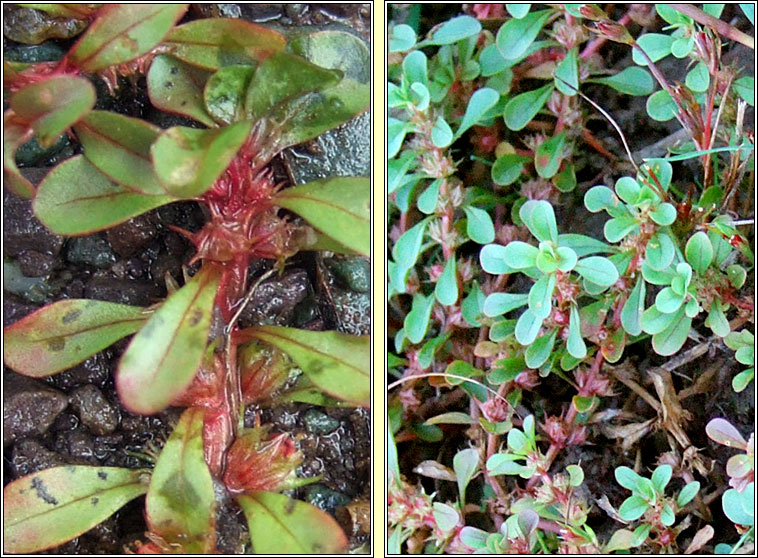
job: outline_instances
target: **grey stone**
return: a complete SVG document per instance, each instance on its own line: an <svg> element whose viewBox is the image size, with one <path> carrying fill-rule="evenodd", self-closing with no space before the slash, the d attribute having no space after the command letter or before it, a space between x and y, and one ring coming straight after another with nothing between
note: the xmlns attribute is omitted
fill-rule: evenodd
<svg viewBox="0 0 758 558"><path fill-rule="evenodd" d="M162 294L159 289L155 284L143 281L105 277L93 277L88 283L85 290L85 296L86 298L139 306L149 306L158 300Z"/></svg>
<svg viewBox="0 0 758 558"><path fill-rule="evenodd" d="M330 434L339 428L339 421L316 409L308 409L303 416L303 421L307 430L315 434L322 435Z"/></svg>
<svg viewBox="0 0 758 558"><path fill-rule="evenodd" d="M31 200L24 200L4 189L3 198L3 251L6 256L16 257L24 251L29 250L56 255L60 252L63 242L63 237L52 233L38 221L32 210ZM21 169L21 173L35 185L44 177L48 169L30 168L28 169Z"/></svg>
<svg viewBox="0 0 758 558"><path fill-rule="evenodd" d="M320 484L309 485L305 490L305 501L315 506L328 513L334 514L337 507L344 506L350 502L350 498L347 496L331 489L324 485Z"/></svg>
<svg viewBox="0 0 758 558"><path fill-rule="evenodd" d="M104 269L108 268L117 260L105 235L101 233L91 235L72 238L67 243L66 257L69 262L75 264L82 264Z"/></svg>
<svg viewBox="0 0 758 558"><path fill-rule="evenodd" d="M7 445L15 440L25 437L44 434L54 422L56 418L68 405L68 399L66 395L38 381L25 377L5 368L3 379L3 444Z"/></svg>
<svg viewBox="0 0 758 558"><path fill-rule="evenodd" d="M15 443L13 449L11 456L11 466L16 477L19 478L48 468L65 465L66 461L61 455L46 448L36 440L32 439L22 439Z"/></svg>
<svg viewBox="0 0 758 558"><path fill-rule="evenodd" d="M110 404L99 389L92 385L85 385L73 391L70 396L72 408L77 412L82 422L93 434L100 435L105 435L114 432L118 426L119 422L119 414L117 408Z"/></svg>

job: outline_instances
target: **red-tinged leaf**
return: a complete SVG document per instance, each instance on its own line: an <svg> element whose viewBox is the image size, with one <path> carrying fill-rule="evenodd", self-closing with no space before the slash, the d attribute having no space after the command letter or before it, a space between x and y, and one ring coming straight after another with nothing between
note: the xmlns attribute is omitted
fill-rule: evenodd
<svg viewBox="0 0 758 558"><path fill-rule="evenodd" d="M267 426L244 430L235 440L228 452L227 467L224 476L224 485L233 493L249 493L258 491L277 492L294 488L310 481L296 477L296 470L302 462L302 454L298 451L292 438L287 432L270 437Z"/></svg>
<svg viewBox="0 0 758 558"><path fill-rule="evenodd" d="M256 554L328 554L343 553L347 551L348 541L343 531L332 517L318 508L301 501L293 500L286 496L268 492L256 492L249 495L240 496L237 500L244 512L248 522L253 549Z"/></svg>
<svg viewBox="0 0 758 558"><path fill-rule="evenodd" d="M276 53L267 59L256 69L254 77L246 93L245 100L245 109L246 117L256 121L269 113L271 109L283 102L290 101L300 96L332 86L339 82L342 76L342 72L323 68L305 60L304 58L287 53Z"/></svg>
<svg viewBox="0 0 758 558"><path fill-rule="evenodd" d="M201 195L208 190L227 167L247 138L252 125L252 121L244 121L219 129L202 130L184 127L173 127L163 132L151 148L153 163L157 175L168 192L181 198L191 198Z"/></svg>
<svg viewBox="0 0 758 558"><path fill-rule="evenodd" d="M741 433L730 423L724 419L720 418L714 418L706 425L706 432L709 437L716 442L725 446L743 449L748 445Z"/></svg>
<svg viewBox="0 0 758 558"><path fill-rule="evenodd" d="M112 180L131 190L148 195L162 195L166 194L153 170L150 155L150 147L157 138L160 132L159 128L142 120L106 111L92 111L74 127L76 133L85 150L84 155L91 163Z"/></svg>
<svg viewBox="0 0 758 558"><path fill-rule="evenodd" d="M18 4L23 7L30 8L45 12L55 17L66 18L87 19L95 13L103 4L25 4Z"/></svg>
<svg viewBox="0 0 758 558"><path fill-rule="evenodd" d="M147 76L148 93L152 104L161 110L189 117L209 127L215 127L216 123L207 112L203 100L204 87L210 76L209 72L192 66L170 55L159 55L153 61Z"/></svg>
<svg viewBox="0 0 758 558"><path fill-rule="evenodd" d="M250 404L263 402L269 399L281 389L288 380L293 367L291 360L281 351L267 344L256 342L251 342L238 347L238 360L240 372L240 385L243 404Z"/></svg>
<svg viewBox="0 0 758 558"><path fill-rule="evenodd" d="M329 251L346 255L360 255L359 253L338 242L332 238L320 232L313 230L313 235L308 235L306 245L301 248L302 250L317 251Z"/></svg>
<svg viewBox="0 0 758 558"><path fill-rule="evenodd" d="M330 179L321 180L283 190L274 198L274 203L300 215L316 228L339 243L365 256L369 256L371 249L370 207L371 189L369 179L356 177L338 177Z"/></svg>
<svg viewBox="0 0 758 558"><path fill-rule="evenodd" d="M103 521L128 502L146 492L147 486L140 479L143 473L134 470L112 467L69 466L43 470L14 481L5 487L3 509L3 551L9 553L32 553L56 546L75 538Z"/></svg>
<svg viewBox="0 0 758 558"><path fill-rule="evenodd" d="M50 147L65 130L89 112L95 104L96 94L93 85L85 78L69 75L56 75L39 82L28 85L14 94L10 102L11 109L21 118L27 121L34 129L41 146L45 148Z"/></svg>
<svg viewBox="0 0 758 558"><path fill-rule="evenodd" d="M370 406L370 341L368 336L357 337L333 331L318 332L273 326L263 326L239 331L239 340L259 339L274 346L288 354L295 364L299 366L314 385L333 397L362 406Z"/></svg>
<svg viewBox="0 0 758 558"><path fill-rule="evenodd" d="M162 450L152 474L146 498L146 518L151 531L183 553L200 554L212 552L215 546L215 500L212 477L204 458L203 445L203 423L204 411L199 408L190 408L183 413L178 423Z"/></svg>
<svg viewBox="0 0 758 558"><path fill-rule="evenodd" d="M159 44L176 22L183 16L187 9L188 4L128 4L110 4L100 9L96 20L69 53L68 58L79 68L85 71L92 72L132 60L150 51Z"/></svg>
<svg viewBox="0 0 758 558"><path fill-rule="evenodd" d="M293 39L290 45L293 51L319 67L340 70L345 74L340 82L319 92L296 98L291 102L282 103L267 116L278 129L277 147L280 149L309 140L348 121L368 109L370 105L370 54L366 44L350 33L331 31L323 31Z"/></svg>
<svg viewBox="0 0 758 558"><path fill-rule="evenodd" d="M163 304L151 317L140 331L135 335L120 362L116 379L116 386L123 403L132 412L146 414L154 413L163 409L191 383L202 361L210 326L212 310L220 276L219 267L207 265L182 288L169 296Z"/></svg>
<svg viewBox="0 0 758 558"><path fill-rule="evenodd" d="M175 28L168 34L164 43L170 47L173 55L189 64L210 70L215 70L222 66L233 64L249 64L262 61L272 54L283 50L286 43L284 36L273 30L237 19L217 18L210 18L193 21Z"/></svg>
<svg viewBox="0 0 758 558"><path fill-rule="evenodd" d="M65 161L53 169L39 186L33 205L34 211L39 220L53 232L64 235L83 235L108 228L155 208L173 202L176 198L167 195L151 196L132 191L111 181L83 156L79 155Z"/></svg>
<svg viewBox="0 0 758 558"><path fill-rule="evenodd" d="M34 377L48 376L77 365L120 339L137 331L149 316L143 308L94 300L72 299L57 302L43 308L4 329L4 361L7 366L21 374Z"/></svg>
<svg viewBox="0 0 758 558"><path fill-rule="evenodd" d="M20 197L26 199L30 199L34 197L35 193L35 189L31 182L22 176L15 162L15 154L19 147L31 139L34 133L32 128L18 121L12 111L9 110L5 112L3 134L4 184L11 192Z"/></svg>

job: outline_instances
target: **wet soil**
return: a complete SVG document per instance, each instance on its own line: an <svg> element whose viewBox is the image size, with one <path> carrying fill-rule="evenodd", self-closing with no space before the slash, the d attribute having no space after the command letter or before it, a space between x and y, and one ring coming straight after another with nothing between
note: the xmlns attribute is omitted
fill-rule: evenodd
<svg viewBox="0 0 758 558"><path fill-rule="evenodd" d="M4 190L3 239L4 273L3 326L11 324L46 304L66 298L89 298L139 306L154 304L166 296L165 274L180 282L195 250L172 226L196 232L206 219L199 205L189 201L164 206L104 232L77 238L64 238L51 233L35 219L29 203ZM170 434L183 409L173 408L152 416L135 416L122 407L114 390L113 373L128 342L127 338L71 369L43 380L25 378L4 367L3 380L3 483L43 469L64 464L78 464L140 468L150 465L141 455L149 448L159 448ZM256 416L276 432L291 432L305 458L297 474L303 477L322 476L318 483L294 491L291 496L311 502L331 514L352 501L370 497L370 411L363 409L313 407L302 403L265 408L249 408L245 416L251 427ZM240 325L273 324L319 330L337 329L352 334L370 333L370 302L367 281L370 262L361 258L347 258L324 253L306 253L290 259L283 275L264 282L241 317ZM369 41L370 11L367 5L194 5L187 17L239 17L288 31L329 28L347 30ZM368 119L362 116L334 131L337 136L350 139L349 146L338 153L311 147L306 158L293 155L298 146L277 157L272 164L277 178L286 185L310 181L308 164L327 169L325 176L369 174ZM139 498L87 533L45 554L121 554L128 543L145 538L144 499ZM134 88L125 82L113 99L99 86L98 107L149 120L163 127L190 122L157 112L149 105L143 77ZM75 139L66 137L46 152L33 144L24 147L18 160L23 174L36 185L54 164L81 150ZM219 511L219 552L228 554L245 552L246 522L238 507L227 497ZM5 45L16 58L58 59L72 42L53 38L36 47L17 44L11 37L19 38L6 21ZM351 549L361 551L370 543L367 532L349 532ZM250 265L252 278L269 268L271 263L259 260ZM53 33L35 18L30 33ZM18 22L30 17L5 6ZM337 167L327 165L326 156L331 160L344 161Z"/></svg>

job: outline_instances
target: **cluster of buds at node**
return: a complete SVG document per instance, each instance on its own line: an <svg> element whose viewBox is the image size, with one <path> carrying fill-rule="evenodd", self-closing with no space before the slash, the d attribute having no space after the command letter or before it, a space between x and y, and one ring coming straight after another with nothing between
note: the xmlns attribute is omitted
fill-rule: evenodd
<svg viewBox="0 0 758 558"><path fill-rule="evenodd" d="M721 42L717 40L709 33L702 31L694 34L694 46L698 56L706 65L711 76L716 76L719 70L721 59Z"/></svg>
<svg viewBox="0 0 758 558"><path fill-rule="evenodd" d="M246 405L267 401L283 387L289 379L294 366L290 358L283 352L269 345L265 345L256 341L252 341L239 347L238 354L242 403Z"/></svg>
<svg viewBox="0 0 758 558"><path fill-rule="evenodd" d="M677 117L680 122L692 135L693 139L700 149L704 149L710 138L704 136L705 128L702 112L699 104L688 87L676 82L670 89L670 93L678 108Z"/></svg>
<svg viewBox="0 0 758 558"><path fill-rule="evenodd" d="M236 439L229 450L227 468L223 478L225 486L233 493L241 493L259 491L272 491L276 492L289 489L301 484L296 475L296 470L302 461L302 455L296 448L294 442L287 433L269 436L267 427L256 427L246 431Z"/></svg>
<svg viewBox="0 0 758 558"><path fill-rule="evenodd" d="M424 528L435 528L436 524L433 514L433 506L431 497L423 492L423 489L414 487L401 480L399 484L393 481L389 482L388 497L388 522L390 526L399 526L414 531Z"/></svg>
<svg viewBox="0 0 758 558"><path fill-rule="evenodd" d="M602 396L609 396L613 395L609 378L599 371L591 367L579 367L574 371L574 375L580 397L591 397L595 395Z"/></svg>
<svg viewBox="0 0 758 558"><path fill-rule="evenodd" d="M486 419L490 422L495 423L504 421L508 416L508 405L501 398L497 397L498 398L491 398L481 405L480 408Z"/></svg>

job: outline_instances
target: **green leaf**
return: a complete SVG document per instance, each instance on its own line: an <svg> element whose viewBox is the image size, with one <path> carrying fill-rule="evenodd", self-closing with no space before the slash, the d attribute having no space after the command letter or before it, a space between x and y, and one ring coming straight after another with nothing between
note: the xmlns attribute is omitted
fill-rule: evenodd
<svg viewBox="0 0 758 558"><path fill-rule="evenodd" d="M606 287L613 285L619 278L618 272L612 262L603 257L595 256L591 256L578 261L574 270L589 281L601 286Z"/></svg>
<svg viewBox="0 0 758 558"><path fill-rule="evenodd" d="M54 467L26 476L11 483L4 488L3 552L24 554L36 552L60 545L84 533L105 520L128 502L145 493L148 487L141 481L142 471L113 467L68 466Z"/></svg>
<svg viewBox="0 0 758 558"><path fill-rule="evenodd" d="M544 320L549 316L552 310L552 295L555 288L556 278L555 274L543 275L532 287L528 296L529 308L536 317Z"/></svg>
<svg viewBox="0 0 758 558"><path fill-rule="evenodd" d="M565 468L569 475L569 482L570 486L574 487L578 487L583 483L585 475L581 466L577 465L569 465Z"/></svg>
<svg viewBox="0 0 758 558"><path fill-rule="evenodd" d="M460 521L460 516L457 510L453 506L439 502L434 502L432 515L437 528L446 533L452 532Z"/></svg>
<svg viewBox="0 0 758 558"><path fill-rule="evenodd" d="M488 77L497 75L509 68L512 62L503 58L495 44L491 44L484 48L479 56L479 62L482 76Z"/></svg>
<svg viewBox="0 0 758 558"><path fill-rule="evenodd" d="M200 364L205 350L214 302L221 273L217 266L205 266L183 287L169 296L159 309L152 315L144 326L132 339L119 364L116 379L116 388L125 407L134 413L151 414L159 411L168 406L173 398L184 390L191 383Z"/></svg>
<svg viewBox="0 0 758 558"><path fill-rule="evenodd" d="M527 15L530 9L531 4L505 4L506 9L511 16L517 19L521 19Z"/></svg>
<svg viewBox="0 0 758 558"><path fill-rule="evenodd" d="M656 11L664 21L672 25L692 25L692 19L679 12L669 5L663 4L656 4L655 7Z"/></svg>
<svg viewBox="0 0 758 558"><path fill-rule="evenodd" d="M708 69L705 63L701 59L687 74L685 81L686 86L694 92L703 92L707 91L710 81L710 77Z"/></svg>
<svg viewBox="0 0 758 558"><path fill-rule="evenodd" d="M564 146L566 137L566 132L560 132L559 134L549 139L538 146L535 152L535 158L534 160L535 168L540 176L547 179L552 178L557 172L563 157Z"/></svg>
<svg viewBox="0 0 758 558"><path fill-rule="evenodd" d="M435 286L435 298L443 305L449 306L456 303L459 295L458 290L458 285L456 267L456 260L454 254L446 262L444 269Z"/></svg>
<svg viewBox="0 0 758 558"><path fill-rule="evenodd" d="M467 378L471 378L482 375L482 371L465 361L461 360L455 360L449 364L445 370L445 374L450 374L448 375ZM446 379L450 385L456 385L467 384L462 378L448 377Z"/></svg>
<svg viewBox="0 0 758 558"><path fill-rule="evenodd" d="M251 540L255 553L267 555L280 554L334 554L347 552L348 540L336 521L328 514L316 507L281 494L257 491L246 495L238 496L237 500L247 519Z"/></svg>
<svg viewBox="0 0 758 558"><path fill-rule="evenodd" d="M668 356L674 354L682 347L688 336L692 319L684 316L684 308L680 308L666 328L662 331L653 335L653 347L656 353L663 356Z"/></svg>
<svg viewBox="0 0 758 558"><path fill-rule="evenodd" d="M92 300L72 299L57 302L47 306L8 326L4 331L4 363L20 374L35 377L44 377L72 367L104 349L120 339L138 330L148 317L143 308Z"/></svg>
<svg viewBox="0 0 758 558"><path fill-rule="evenodd" d="M721 14L726 4L712 3L705 3L702 8L704 12L708 14L717 19L721 17Z"/></svg>
<svg viewBox="0 0 758 558"><path fill-rule="evenodd" d="M664 464L657 467L653 473L651 480L655 489L658 494L664 494L665 488L670 480L673 471L670 465Z"/></svg>
<svg viewBox="0 0 758 558"><path fill-rule="evenodd" d="M644 523L637 527L634 532L631 541L631 546L636 547L641 545L647 540L649 533L652 528L651 524Z"/></svg>
<svg viewBox="0 0 758 558"><path fill-rule="evenodd" d="M615 469L614 475L618 483L623 487L631 491L638 491L638 486L642 477L627 466L620 466Z"/></svg>
<svg viewBox="0 0 758 558"><path fill-rule="evenodd" d="M754 368L750 368L743 371L735 376L732 381L732 386L734 391L739 393L745 389L754 378Z"/></svg>
<svg viewBox="0 0 758 558"><path fill-rule="evenodd" d="M654 79L646 69L632 66L614 75L600 78L594 78L586 81L604 84L622 93L634 96L646 96L653 93L655 84Z"/></svg>
<svg viewBox="0 0 758 558"><path fill-rule="evenodd" d="M615 191L622 200L628 204L635 204L638 200L641 188L638 182L634 178L626 176L618 179L615 185Z"/></svg>
<svg viewBox="0 0 758 558"><path fill-rule="evenodd" d="M255 70L251 66L241 65L229 65L221 68L207 80L203 93L204 102L208 112L218 123L229 125L246 117L244 107L246 94ZM258 71L262 71L268 60ZM259 94L262 99L264 97L259 90ZM282 53L275 56L284 56Z"/></svg>
<svg viewBox="0 0 758 558"><path fill-rule="evenodd" d="M626 529L619 529L614 532L609 540L603 548L603 552L610 553L620 550L626 550L634 546L634 534L630 531Z"/></svg>
<svg viewBox="0 0 758 558"><path fill-rule="evenodd" d="M664 504L664 505L661 511L660 519L662 524L666 526L671 526L675 521L675 516L673 510L669 504Z"/></svg>
<svg viewBox="0 0 758 558"><path fill-rule="evenodd" d="M464 132L479 122L487 112L498 102L500 95L496 90L484 87L474 92L469 101L460 126L456 132L455 138L460 138Z"/></svg>
<svg viewBox="0 0 758 558"><path fill-rule="evenodd" d="M746 270L741 266L736 264L728 265L725 271L728 278L732 286L736 289L740 289L744 285L746 278Z"/></svg>
<svg viewBox="0 0 758 558"><path fill-rule="evenodd" d="M536 369L543 365L548 359L553 350L558 329L552 329L551 331L534 340L527 349L525 355L525 360L526 364L529 368Z"/></svg>
<svg viewBox="0 0 758 558"><path fill-rule="evenodd" d="M423 213L429 215L434 213L439 199L439 194L443 179L436 179L431 183L417 199L417 208Z"/></svg>
<svg viewBox="0 0 758 558"><path fill-rule="evenodd" d="M604 224L604 235L608 242L614 243L618 242L634 231L639 228L639 221L635 218L631 216L622 216L610 219Z"/></svg>
<svg viewBox="0 0 758 558"><path fill-rule="evenodd" d="M85 78L71 75L52 75L44 80L28 85L15 93L10 100L10 108L33 128L41 146L45 148L52 146L63 132L84 116L93 108L96 98L94 86Z"/></svg>
<svg viewBox="0 0 758 558"><path fill-rule="evenodd" d="M584 359L587 354L586 346L581 335L581 327L579 314L576 305L572 303L570 310L570 321L568 337L566 343L568 353L575 358L580 359Z"/></svg>
<svg viewBox="0 0 758 558"><path fill-rule="evenodd" d="M749 20L751 24L755 25L755 5L751 3L752 4L739 4L739 6L748 20Z"/></svg>
<svg viewBox="0 0 758 558"><path fill-rule="evenodd" d="M388 116L387 121L387 133L388 159L392 159L397 155L401 148L406 134L413 129L411 124Z"/></svg>
<svg viewBox="0 0 758 558"><path fill-rule="evenodd" d="M421 221L403 233L393 247L392 252L393 258L396 263L404 269L409 269L415 265L421 248L424 234L430 218L426 218Z"/></svg>
<svg viewBox="0 0 758 558"><path fill-rule="evenodd" d="M496 37L496 45L502 56L506 59L516 59L522 56L534 42L543 26L554 12L551 10L540 10L542 11L531 12L527 14L522 18L508 20L499 30Z"/></svg>
<svg viewBox="0 0 758 558"><path fill-rule="evenodd" d="M673 224L677 214L676 209L671 203L661 203L652 211L649 214L652 220L659 225L666 226Z"/></svg>
<svg viewBox="0 0 758 558"><path fill-rule="evenodd" d="M524 128L534 117L538 113L545 103L550 97L554 89L554 84L550 83L540 88L522 93L510 99L506 104L504 110L504 119L507 127L513 131L518 131Z"/></svg>
<svg viewBox="0 0 758 558"><path fill-rule="evenodd" d="M185 411L162 449L152 474L146 498L145 509L150 530L170 544L175 544L185 552L192 554L211 553L215 548L215 501L213 479L204 458L203 441L203 408L191 407Z"/></svg>
<svg viewBox="0 0 758 558"><path fill-rule="evenodd" d="M162 133L151 147L151 153L155 171L167 191L180 198L192 198L201 195L209 189L225 170L247 138L253 124L249 121L244 121L219 129L202 130L180 126L169 128Z"/></svg>
<svg viewBox="0 0 758 558"><path fill-rule="evenodd" d="M572 192L576 187L577 183L574 164L571 163L567 163L562 171L559 172L554 176L552 181L556 188L562 192Z"/></svg>
<svg viewBox="0 0 758 558"><path fill-rule="evenodd" d="M312 139L346 122L364 112L371 106L370 83L371 74L369 49L363 41L350 33L339 31L321 31L306 35L298 36L290 41L288 47L311 62L322 68L342 71L344 78L335 85L281 104L272 113L267 115L273 124L275 132L280 134L275 147L280 149Z"/></svg>
<svg viewBox="0 0 758 558"><path fill-rule="evenodd" d="M621 322L625 331L631 335L636 336L641 334L642 330L641 322L644 308L646 289L643 277L639 277L633 289L623 307L621 313Z"/></svg>
<svg viewBox="0 0 758 558"><path fill-rule="evenodd" d="M314 384L328 394L338 399L363 406L370 406L370 341L368 336L353 336L334 331L312 331L276 326L261 326L244 330L240 334L241 339L258 339L274 346L286 353Z"/></svg>
<svg viewBox="0 0 758 558"><path fill-rule="evenodd" d="M150 101L155 107L167 112L183 115L193 119L209 127L215 127L216 123L206 110L203 96L203 92L210 75L207 71L192 66L175 57L168 55L157 55L153 61L147 75L147 84Z"/></svg>
<svg viewBox="0 0 758 558"><path fill-rule="evenodd" d="M106 111L92 111L76 125L74 129L84 149L85 157L111 180L131 190L148 195L166 195L153 169L150 154L150 147L159 135L160 129L142 120Z"/></svg>
<svg viewBox="0 0 758 558"><path fill-rule="evenodd" d="M502 255L504 264L506 265L509 271L503 273L507 273L514 269L526 269L534 266L539 250L532 245L519 241L513 241L503 248L502 254L498 249L497 251L498 255ZM486 266L491 269L493 266ZM485 271L489 271L485 266ZM498 246L496 245L488 245L491 246ZM483 267L485 265L483 260ZM489 252L487 255L490 256Z"/></svg>
<svg viewBox="0 0 758 558"><path fill-rule="evenodd" d="M667 234L660 232L656 232L649 240L645 250L645 260L650 267L656 271L662 271L667 269L672 262L675 254L675 247L672 241Z"/></svg>
<svg viewBox="0 0 758 558"><path fill-rule="evenodd" d="M684 507L687 504L696 496L700 488L700 483L697 481L693 481L689 483L682 489L677 498L677 506L680 508Z"/></svg>
<svg viewBox="0 0 758 558"><path fill-rule="evenodd" d="M19 197L25 199L32 199L35 195L35 189L31 182L20 173L15 161L15 154L18 149L33 137L33 129L17 118L11 110L6 110L4 115L3 136L3 154L4 170L3 174L4 184L9 190Z"/></svg>
<svg viewBox="0 0 758 558"><path fill-rule="evenodd" d="M704 275L707 269L713 260L713 247L706 233L701 231L694 234L688 241L685 248L685 256L687 261L699 275Z"/></svg>
<svg viewBox="0 0 758 558"><path fill-rule="evenodd" d="M187 9L188 4L109 4L98 10L96 19L89 27L84 35L67 55L71 62L80 69L90 73L132 60L149 52L158 45L178 20L183 16Z"/></svg>
<svg viewBox="0 0 758 558"><path fill-rule="evenodd" d="M450 145L454 138L453 132L445 120L440 116L438 116L432 129L431 134L432 141L435 146L439 148L444 148Z"/></svg>
<svg viewBox="0 0 758 558"><path fill-rule="evenodd" d="M470 16L459 16L446 22L438 29L434 33L428 43L432 45L443 45L455 43L463 39L476 35L481 31L481 24L477 19Z"/></svg>
<svg viewBox="0 0 758 558"><path fill-rule="evenodd" d="M729 323L723 311L721 302L718 298L714 299L705 323L706 326L710 327L714 334L720 337L726 337L730 332L730 328Z"/></svg>
<svg viewBox="0 0 758 558"><path fill-rule="evenodd" d="M508 256L508 251L505 246L494 244L490 244L483 247L480 252L480 263L484 271L495 275L511 273L515 270L505 261ZM534 250L531 257L533 261L537 254L536 248L532 246Z"/></svg>
<svg viewBox="0 0 758 558"><path fill-rule="evenodd" d="M429 85L428 74L428 60L423 51L417 50L410 53L404 58L402 63L403 73L409 86L415 83L421 83L428 89Z"/></svg>
<svg viewBox="0 0 758 558"><path fill-rule="evenodd" d="M649 116L654 120L664 122L675 118L678 113L678 107L670 95L666 90L659 90L651 95L648 99L646 105L646 109Z"/></svg>
<svg viewBox="0 0 758 558"><path fill-rule="evenodd" d="M164 41L173 56L191 65L213 71L230 64L246 64L251 65L255 62L261 62L271 55L284 49L286 40L282 34L263 26L247 22L241 19L221 18L207 18L195 20L172 29Z"/></svg>
<svg viewBox="0 0 758 558"><path fill-rule="evenodd" d="M671 45L671 52L673 56L680 59L685 58L693 51L694 47L694 37L690 36L691 37L680 37L674 40Z"/></svg>
<svg viewBox="0 0 758 558"><path fill-rule="evenodd" d="M463 318L470 327L480 327L479 317L480 317L483 311L483 307L485 300L484 294L481 290L478 283L474 281L473 286L468 294L461 304L461 313Z"/></svg>
<svg viewBox="0 0 758 558"><path fill-rule="evenodd" d="M417 39L415 31L409 25L403 24L393 26L389 39L389 52L404 52L410 50L415 44Z"/></svg>
<svg viewBox="0 0 758 558"><path fill-rule="evenodd" d="M492 220L488 213L482 209L471 206L464 206L464 211L467 217L467 236L479 244L485 244L493 242L495 238L495 232Z"/></svg>
<svg viewBox="0 0 758 558"><path fill-rule="evenodd" d="M725 515L734 523L739 525L754 526L754 483L750 483L741 493L734 489L730 489L725 492L722 497L722 505Z"/></svg>
<svg viewBox="0 0 758 558"><path fill-rule="evenodd" d="M497 158L491 169L491 175L492 179L496 184L504 186L509 185L516 181L521 175L525 164L531 158L513 153L511 154L504 154Z"/></svg>
<svg viewBox="0 0 758 558"><path fill-rule="evenodd" d="M355 177L337 177L312 182L280 191L274 198L274 203L298 214L320 231L360 254L370 256L370 179Z"/></svg>
<svg viewBox="0 0 758 558"><path fill-rule="evenodd" d="M626 521L633 521L642 516L649 507L648 502L639 496L633 495L626 499L619 508L619 516Z"/></svg>
<svg viewBox="0 0 758 558"><path fill-rule="evenodd" d="M415 294L413 301L413 305L411 310L406 316L404 322L404 326L408 340L414 343L419 343L423 340L429 325L429 321L435 298L434 296L425 297L420 294Z"/></svg>
<svg viewBox="0 0 758 558"><path fill-rule="evenodd" d="M340 71L326 69L316 65L299 56L282 52L269 57L255 70L255 74L245 95L244 108L245 117L254 121L261 119L269 113L278 105L291 102L295 99L308 93L321 91L338 83L342 75Z"/></svg>
<svg viewBox="0 0 758 558"><path fill-rule="evenodd" d="M672 287L666 287L657 294L655 300L655 305L657 309L663 313L668 314L672 313L679 309L684 302L686 295L677 293Z"/></svg>
<svg viewBox="0 0 758 558"><path fill-rule="evenodd" d="M736 94L750 106L754 106L755 100L755 96L754 77L745 76L738 79L733 82L733 88Z"/></svg>
<svg viewBox="0 0 758 558"><path fill-rule="evenodd" d="M614 192L609 188L605 186L594 186L587 191L584 198L585 207L592 213L596 213L602 210L610 208L619 207L621 204Z"/></svg>
<svg viewBox="0 0 758 558"><path fill-rule="evenodd" d="M56 234L69 235L81 235L105 229L118 224L152 209L168 203L176 199L169 195L152 196L136 193L112 182L102 173L82 156L78 155L63 162L53 169L39 186L33 205L35 214L43 224Z"/></svg>
<svg viewBox="0 0 758 558"><path fill-rule="evenodd" d="M637 64L645 67L648 63L646 59L639 50L640 47L654 63L671 54L671 46L674 40L669 34L648 33L638 38L636 42L639 48L635 47L632 51L633 61Z"/></svg>
<svg viewBox="0 0 758 558"><path fill-rule="evenodd" d="M499 293L491 293L485 300L483 310L485 315L489 317L496 317L527 304L529 295L525 294Z"/></svg>
<svg viewBox="0 0 758 558"><path fill-rule="evenodd" d="M447 412L430 418L425 421L425 424L429 425L442 424L476 424L476 422L468 413L458 412Z"/></svg>
<svg viewBox="0 0 758 558"><path fill-rule="evenodd" d="M564 58L559 64L556 69L554 82L557 89L565 95L570 96L576 95L579 88L578 61L578 48L574 47L567 52Z"/></svg>
<svg viewBox="0 0 758 558"><path fill-rule="evenodd" d="M542 200L529 200L521 206L519 213L522 220L527 226L534 237L541 241L550 241L557 244L558 240L557 226L553 209L549 202Z"/></svg>
<svg viewBox="0 0 758 558"><path fill-rule="evenodd" d="M535 339L541 328L543 320L538 318L528 309L522 313L517 322L515 330L515 335L518 342L522 345L526 346L531 344Z"/></svg>
<svg viewBox="0 0 758 558"><path fill-rule="evenodd" d="M453 468L455 472L457 480L461 505L465 502L465 494L466 488L479 466L479 453L477 449L473 448L468 448L458 452L453 459Z"/></svg>

